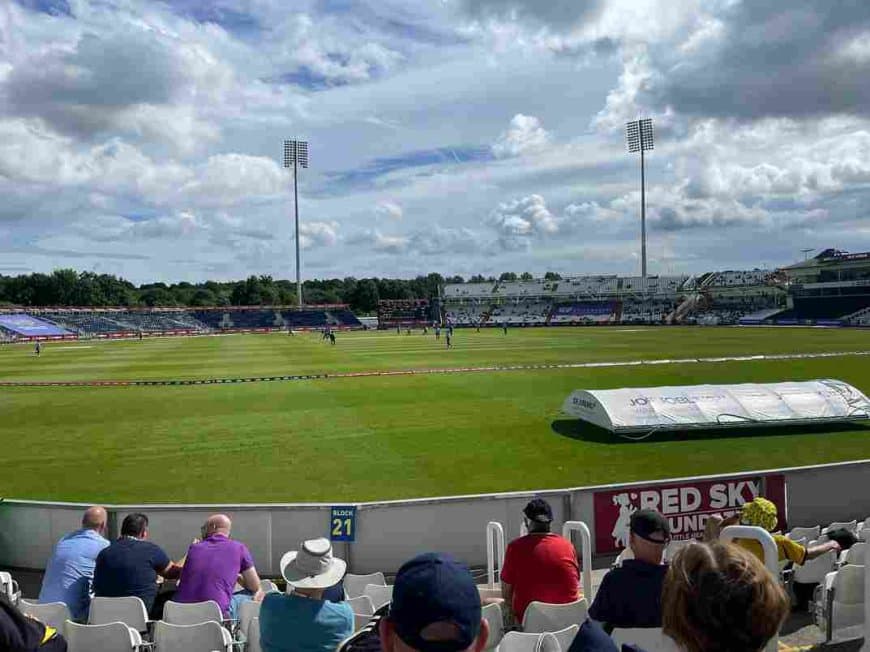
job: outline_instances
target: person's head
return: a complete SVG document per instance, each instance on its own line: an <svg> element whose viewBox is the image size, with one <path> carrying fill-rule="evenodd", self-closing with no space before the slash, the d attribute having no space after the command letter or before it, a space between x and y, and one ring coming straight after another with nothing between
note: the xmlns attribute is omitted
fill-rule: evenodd
<svg viewBox="0 0 870 652"><path fill-rule="evenodd" d="M203 535L203 539L214 534L219 534L227 537L230 535L232 523L230 518L224 514L215 514L208 517L201 531Z"/></svg>
<svg viewBox="0 0 870 652"><path fill-rule="evenodd" d="M120 535L123 536L134 537L139 539L143 539L147 538L149 521L146 515L141 513L130 513L123 519Z"/></svg>
<svg viewBox="0 0 870 652"><path fill-rule="evenodd" d="M630 518L630 527L629 545L634 555L635 559L654 564L661 564L664 551L669 541L670 535L669 525L667 519L655 509L642 509L633 512Z"/></svg>
<svg viewBox="0 0 870 652"><path fill-rule="evenodd" d="M405 563L400 569L396 577L388 616L380 621L379 632L383 652L481 652L486 645L489 633L488 625L483 618L479 592L469 568L447 555L436 553L424 553Z"/></svg>
<svg viewBox="0 0 870 652"><path fill-rule="evenodd" d="M778 630L790 610L790 601L777 579L771 575L755 555L736 545L713 542L687 546L676 555L667 572L662 595L663 631L687 652L706 652L759 651Z"/></svg>
<svg viewBox="0 0 870 652"><path fill-rule="evenodd" d="M102 535L107 531L107 513L105 508L101 506L92 506L85 511L82 518L82 528L93 530Z"/></svg>
<svg viewBox="0 0 870 652"><path fill-rule="evenodd" d="M333 550L330 542L326 537L304 541L299 550L287 552L282 557L280 563L280 570L289 587L293 588L294 592L319 599L326 588L336 585L344 576L346 569L346 562L333 556Z"/></svg>
<svg viewBox="0 0 870 652"><path fill-rule="evenodd" d="M544 500L539 498L535 498L526 505L523 511L525 525L529 533L534 533L549 532L553 516L551 506Z"/></svg>
<svg viewBox="0 0 870 652"><path fill-rule="evenodd" d="M776 529L778 518L776 505L770 501L762 497L757 497L754 500L744 504L741 510L740 517L740 522L744 525L760 527L772 533Z"/></svg>

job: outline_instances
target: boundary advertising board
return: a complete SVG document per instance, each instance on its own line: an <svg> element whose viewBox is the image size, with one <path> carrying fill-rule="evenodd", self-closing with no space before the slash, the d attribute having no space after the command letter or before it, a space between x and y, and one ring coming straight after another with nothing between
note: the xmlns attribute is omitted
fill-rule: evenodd
<svg viewBox="0 0 870 652"><path fill-rule="evenodd" d="M595 549L597 554L616 553L628 545L630 515L639 509L650 508L659 510L669 521L672 541L701 538L707 521L713 514L725 518L739 512L742 505L758 496L763 496L776 504L779 519L777 529L784 531L786 527L786 499L785 476L780 474L755 476L725 480L693 481L680 483L632 487L594 493Z"/></svg>

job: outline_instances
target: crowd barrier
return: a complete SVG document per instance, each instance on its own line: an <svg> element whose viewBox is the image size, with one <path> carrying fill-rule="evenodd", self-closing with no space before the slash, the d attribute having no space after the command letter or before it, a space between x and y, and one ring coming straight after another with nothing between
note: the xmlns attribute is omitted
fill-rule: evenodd
<svg viewBox="0 0 870 652"><path fill-rule="evenodd" d="M276 576L281 555L307 538L328 535L336 527L333 512L351 515L345 531L339 519L337 531L353 542L336 542L336 554L347 560L352 573L395 572L403 561L424 550L446 551L474 566L485 567L487 559L486 525L490 520L503 524L508 542L520 534L523 505L533 496L545 497L554 510L554 531L558 531L566 521L582 521L590 526L596 562L601 565L613 558L611 535L616 529L624 500L651 500L682 528L703 528L704 516L714 510L739 509L740 501L753 497L746 489L751 485L784 501L783 523L789 527L850 520L870 516L870 492L862 491L870 472L870 460L825 465L567 489L348 504L107 505L110 515L110 535L116 536L122 518L132 511L144 511L150 519L150 536L176 560L183 555L209 513L226 512L233 520L233 536L247 543L262 574ZM43 569L55 543L63 534L78 528L85 504L6 499L0 505L0 567Z"/></svg>

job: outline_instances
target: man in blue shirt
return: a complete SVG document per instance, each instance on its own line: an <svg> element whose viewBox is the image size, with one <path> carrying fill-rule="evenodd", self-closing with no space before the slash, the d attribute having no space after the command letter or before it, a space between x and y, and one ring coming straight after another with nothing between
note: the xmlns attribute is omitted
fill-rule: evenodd
<svg viewBox="0 0 870 652"><path fill-rule="evenodd" d="M107 519L106 509L100 506L94 506L85 511L82 521L82 528L66 535L57 543L48 562L38 600L42 603L55 602L64 602L69 608L74 619L81 620L86 618L89 610L91 586L97 555L110 544L105 538Z"/></svg>
<svg viewBox="0 0 870 652"><path fill-rule="evenodd" d="M346 602L337 603L322 599L324 590L335 585L343 578L346 568L344 561L333 556L331 544L327 538L304 541L299 551L290 552L282 558L281 573L294 592L289 595L271 592L264 597L260 612L260 625L261 645L264 652L334 652L337 646L354 631L354 613Z"/></svg>
<svg viewBox="0 0 870 652"><path fill-rule="evenodd" d="M96 563L93 585L95 595L101 597L122 597L133 596L141 598L150 613L157 593L157 575L169 579L176 579L180 576L181 567L170 560L168 556L159 546L148 540L148 519L145 514L135 513L126 516L122 524L120 537L99 553Z"/></svg>

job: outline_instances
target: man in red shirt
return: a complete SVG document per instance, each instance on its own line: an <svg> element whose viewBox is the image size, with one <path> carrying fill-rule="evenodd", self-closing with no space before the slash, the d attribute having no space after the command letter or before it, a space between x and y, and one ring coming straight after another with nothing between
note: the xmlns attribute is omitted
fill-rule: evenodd
<svg viewBox="0 0 870 652"><path fill-rule="evenodd" d="M523 510L525 524L528 534L513 541L508 545L501 574L502 591L505 601L511 608L507 610L509 620L521 624L527 605L533 601L560 604L572 602L581 597L579 581L579 566L573 545L561 536L550 532L550 525L553 519L551 506L542 499L532 499Z"/></svg>

